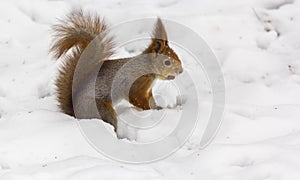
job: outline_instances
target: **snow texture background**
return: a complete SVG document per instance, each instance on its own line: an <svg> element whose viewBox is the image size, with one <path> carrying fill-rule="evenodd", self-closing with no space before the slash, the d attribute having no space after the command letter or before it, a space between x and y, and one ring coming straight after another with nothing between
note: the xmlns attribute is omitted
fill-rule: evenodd
<svg viewBox="0 0 300 180"><path fill-rule="evenodd" d="M198 0L188 0L142 1L138 0L124 1L116 0L106 1L86 0L88 1L74 0L69 1L41 0L6 1L0 0L0 150L0 180L31 180L124 179L153 179L157 180L174 179L263 180L300 180L300 37L300 0ZM80 7L88 11L95 11L104 16L111 25L133 19L159 16L186 25L203 37L214 51L222 68L226 85L226 110L220 131L210 146L203 150L199 149L197 135L190 139L181 150L168 158L155 163L139 165L122 164L106 158L93 149L87 142L78 128L75 119L59 112L55 98L54 81L60 63L53 61L48 52L51 41L50 27L61 17L72 9Z"/></svg>

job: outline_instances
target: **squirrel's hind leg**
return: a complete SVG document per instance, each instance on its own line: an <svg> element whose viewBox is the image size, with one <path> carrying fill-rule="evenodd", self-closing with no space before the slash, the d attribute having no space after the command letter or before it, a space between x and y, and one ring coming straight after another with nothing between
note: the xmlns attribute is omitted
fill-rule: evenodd
<svg viewBox="0 0 300 180"><path fill-rule="evenodd" d="M117 132L117 127L118 129L117 122L117 116L115 111L113 107L111 102L96 100L98 109L100 115L102 120L110 124L114 127L115 132Z"/></svg>
<svg viewBox="0 0 300 180"><path fill-rule="evenodd" d="M117 116L115 111L113 107L111 102L97 100L98 111L99 111L102 120L114 126L114 130L118 138L119 139L128 138L126 139L132 140L136 140L137 134L137 130L134 128L132 128L123 123L120 123L120 125L117 121Z"/></svg>

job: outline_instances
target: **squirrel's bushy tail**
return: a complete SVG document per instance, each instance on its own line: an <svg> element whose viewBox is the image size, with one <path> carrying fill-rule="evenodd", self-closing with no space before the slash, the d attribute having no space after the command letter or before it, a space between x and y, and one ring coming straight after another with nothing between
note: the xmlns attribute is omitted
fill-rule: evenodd
<svg viewBox="0 0 300 180"><path fill-rule="evenodd" d="M58 100L60 108L64 113L74 116L72 97L72 85L73 77L77 63L83 51L94 38L101 34L104 39L103 42L102 53L100 59L105 59L113 54L113 45L112 38L107 37L105 31L107 30L107 26L103 20L97 15L86 14L81 10L76 10L67 15L65 19L60 20L59 24L53 26L54 33L54 37L53 44L50 50L51 53L53 53L56 59L63 57L63 64L59 70L59 74L56 81L57 95Z"/></svg>

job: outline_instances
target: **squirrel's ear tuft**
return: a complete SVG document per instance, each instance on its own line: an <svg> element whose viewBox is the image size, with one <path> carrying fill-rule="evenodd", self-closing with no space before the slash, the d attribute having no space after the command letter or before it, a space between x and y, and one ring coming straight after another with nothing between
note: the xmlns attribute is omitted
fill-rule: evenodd
<svg viewBox="0 0 300 180"><path fill-rule="evenodd" d="M152 39L158 39L163 41L167 41L167 34L164 26L161 19L159 18L158 18L156 23L155 28L152 35Z"/></svg>
<svg viewBox="0 0 300 180"><path fill-rule="evenodd" d="M152 35L152 48L154 48L155 52L158 53L164 50L164 49L167 45L168 41L167 38L167 34L164 26L161 19L159 18L158 18L153 32Z"/></svg>
<svg viewBox="0 0 300 180"><path fill-rule="evenodd" d="M152 41L150 45L145 49L143 53L154 53L159 54L157 53L162 53L168 45L168 43L166 31L161 19L159 18L158 18L154 29L152 33Z"/></svg>

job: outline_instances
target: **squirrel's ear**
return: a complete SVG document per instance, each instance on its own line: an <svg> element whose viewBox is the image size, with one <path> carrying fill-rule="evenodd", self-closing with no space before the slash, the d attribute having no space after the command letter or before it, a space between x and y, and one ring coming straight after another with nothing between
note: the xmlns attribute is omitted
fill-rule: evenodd
<svg viewBox="0 0 300 180"><path fill-rule="evenodd" d="M153 45L156 52L157 53L161 52L167 45L168 42L167 38L167 34L164 26L161 19L159 18L158 18L156 23L155 28L152 34L152 45Z"/></svg>
<svg viewBox="0 0 300 180"><path fill-rule="evenodd" d="M151 37L152 37L152 41L150 45L145 49L143 53L155 53L157 54L162 53L167 46L168 44L167 36L165 28L160 18L159 17L157 21Z"/></svg>

